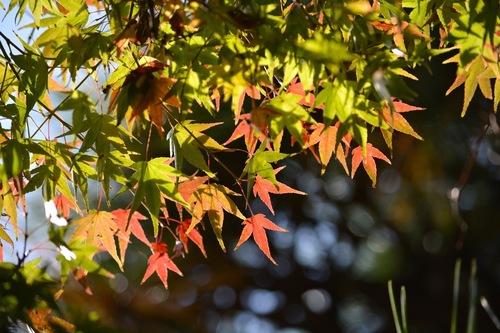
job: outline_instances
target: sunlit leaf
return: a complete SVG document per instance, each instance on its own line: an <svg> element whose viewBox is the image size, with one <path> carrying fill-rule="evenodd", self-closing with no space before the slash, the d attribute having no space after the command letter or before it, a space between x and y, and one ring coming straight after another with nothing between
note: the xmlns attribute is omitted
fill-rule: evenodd
<svg viewBox="0 0 500 333"><path fill-rule="evenodd" d="M182 243L186 253L188 253L188 239L195 243L205 257L207 257L203 242L203 239L197 228L193 228L188 232L189 228L191 224L191 219L186 219L179 224L176 229L178 236Z"/></svg>
<svg viewBox="0 0 500 333"><path fill-rule="evenodd" d="M357 147L352 150L352 166L351 177L355 177L354 176L360 164L362 163L365 170L372 181L372 186L375 187L376 183L377 173L377 169L376 164L374 158L381 159L390 164L391 164L390 160L381 152L377 148L373 147L369 142L366 147L366 154L364 154L361 147Z"/></svg>
<svg viewBox="0 0 500 333"><path fill-rule="evenodd" d="M306 193L294 189L280 182L276 181L276 184L273 184L270 180L262 178L261 176L257 175L254 183L253 190L254 196L260 198L274 215L274 211L269 194L271 193L276 194L295 194L306 195ZM285 167L281 167L272 171L276 174L281 171Z"/></svg>
<svg viewBox="0 0 500 333"><path fill-rule="evenodd" d="M242 223L244 226L242 233L238 242L235 248L235 250L239 248L252 234L254 239L254 240L264 254L276 265L277 265L276 261L272 258L270 251L267 237L266 230L270 230L277 231L286 232L288 231L278 226L268 219L262 214L257 214L247 219Z"/></svg>
<svg viewBox="0 0 500 333"><path fill-rule="evenodd" d="M188 206L188 204L178 191L177 180L180 177L185 177L181 172L169 165L171 160L164 158L156 158L146 162L138 162L131 166L136 171L129 179L126 185L119 191L117 195L129 190L135 189L135 194L130 209L130 214L134 214L143 202L148 210L153 224L155 237L158 233L159 227L159 218L161 202L163 197L185 206Z"/></svg>
<svg viewBox="0 0 500 333"><path fill-rule="evenodd" d="M167 290L168 287L167 279L168 277L168 269L176 273L181 276L183 276L182 272L178 268L168 255L166 243L156 242L152 244L153 254L149 257L148 262L148 266L143 278L141 284L145 282L153 273L156 273L164 285Z"/></svg>
<svg viewBox="0 0 500 333"><path fill-rule="evenodd" d="M103 211L90 211L88 215L73 221L72 224L78 226L71 239L82 237L86 239L86 244L94 245L98 247L102 246L111 256L116 261L120 268L123 268L123 263L118 255L116 246L115 237L119 232L119 228L115 221L115 216L111 213Z"/></svg>
<svg viewBox="0 0 500 333"><path fill-rule="evenodd" d="M117 226L120 231L119 243L120 251L120 258L123 263L125 259L126 251L130 242L130 234L133 234L135 237L148 246L151 246L142 226L140 220L144 220L148 219L137 211L132 214L130 213L130 209L117 209L111 212L114 216L114 220Z"/></svg>
<svg viewBox="0 0 500 333"><path fill-rule="evenodd" d="M188 234L192 231L195 226L200 223L204 216L207 215L221 248L225 251L225 246L222 237L222 231L224 220L224 211L225 211L243 220L245 217L240 211L237 206L229 196L239 196L236 192L232 191L226 187L218 184L203 184L194 193L189 202L192 208L192 217L190 225L186 232Z"/></svg>

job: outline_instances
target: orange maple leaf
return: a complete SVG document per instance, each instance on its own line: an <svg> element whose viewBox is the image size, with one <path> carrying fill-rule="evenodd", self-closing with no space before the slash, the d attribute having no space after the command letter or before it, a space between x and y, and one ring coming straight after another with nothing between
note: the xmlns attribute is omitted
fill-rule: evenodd
<svg viewBox="0 0 500 333"><path fill-rule="evenodd" d="M288 186L280 182L275 185L271 181L261 177L262 176L257 175L255 181L253 188L253 192L255 197L259 197L274 215L274 211L269 194L269 193L278 194L295 194L306 195L306 193L299 191ZM282 170L284 166L278 168L273 171L275 175Z"/></svg>
<svg viewBox="0 0 500 333"><path fill-rule="evenodd" d="M252 98L257 100L260 99L261 95L258 89L254 86L247 86L242 92L238 99L237 108L235 111L235 118L238 119L241 113L241 111L246 94L247 95Z"/></svg>
<svg viewBox="0 0 500 333"><path fill-rule="evenodd" d="M392 112L388 107L382 110L382 116L384 120L389 126L398 131L412 136L420 140L424 140L421 136L417 134L408 122L400 113L420 110L424 110L424 108L414 106L401 102L395 102L394 100L393 104L396 112Z"/></svg>
<svg viewBox="0 0 500 333"><path fill-rule="evenodd" d="M365 170L372 181L372 185L374 188L376 184L377 170L376 164L374 158L382 159L388 163L391 164L390 160L381 152L371 144L367 142L366 149L366 155L363 155L363 151L361 146L354 148L352 152L352 170L351 177L354 177L357 169L362 162Z"/></svg>
<svg viewBox="0 0 500 333"><path fill-rule="evenodd" d="M338 129L341 123L337 122L334 126L328 126L326 129L324 123L319 123L311 125L313 131L310 135L303 148L308 148L312 149L314 145L318 144L319 157L319 161L321 164L321 174L324 174L327 166L334 152L336 157L339 161L348 175L349 175L349 169L348 169L343 146L337 142ZM341 140L346 146L347 149L349 147L350 137L345 137Z"/></svg>
<svg viewBox="0 0 500 333"><path fill-rule="evenodd" d="M126 48L130 42L131 42L138 45L140 44L139 40L137 37L137 31L139 24L137 21L134 20L129 22L128 23L125 28L120 34L114 41L115 44L117 49L117 55L120 56L120 55Z"/></svg>
<svg viewBox="0 0 500 333"><path fill-rule="evenodd" d="M278 265L271 255L267 237L265 229L277 231L286 232L288 231L278 226L273 222L266 218L264 214L257 214L243 221L242 225L244 225L243 231L237 244L234 250L237 250L243 243L247 241L252 234L255 242L264 254L276 265Z"/></svg>
<svg viewBox="0 0 500 333"><path fill-rule="evenodd" d="M121 114L125 109L128 116L127 120L129 128L133 127L133 123L138 120L146 110L152 124L155 125L160 135L163 136L164 132L162 125L163 125L164 106L168 105L176 107L180 107L181 103L175 95L165 98L176 80L167 77L164 73L160 72L165 65L159 62L152 61L146 65L140 66L129 73L126 78L122 86L114 91L111 97L110 104L110 110L118 109L118 121L126 114Z"/></svg>
<svg viewBox="0 0 500 333"><path fill-rule="evenodd" d="M82 213L79 207L75 206L74 202L70 200L63 195L61 194L60 194L53 199L54 203L59 214L66 219L69 219L70 215L70 209L76 212L81 215Z"/></svg>
<svg viewBox="0 0 500 333"><path fill-rule="evenodd" d="M111 212L114 216L114 220L116 224L121 232L122 237L119 237L120 257L122 262L124 262L126 250L130 241L130 235L131 233L137 238L145 244L151 247L151 244L147 238L145 234L141 224L139 220L145 220L148 218L136 211L130 217L130 209L125 210L123 209L118 209Z"/></svg>
<svg viewBox="0 0 500 333"><path fill-rule="evenodd" d="M104 211L92 211L86 216L78 219L73 222L77 227L71 239L75 239L82 236L85 238L85 243L100 247L102 246L111 256L117 263L122 270L123 268L123 264L118 255L114 238L115 234L125 240L126 238L121 231L115 221L115 217L112 213Z"/></svg>
<svg viewBox="0 0 500 333"><path fill-rule="evenodd" d="M179 194L181 195L184 200L188 201L189 199L196 190L210 178L207 176L203 176L201 177L194 177L179 184L178 189Z"/></svg>
<svg viewBox="0 0 500 333"><path fill-rule="evenodd" d="M188 239L191 239L198 247L206 258L207 256L206 251L205 251L202 237L198 230L194 228L187 232L191 223L191 219L186 219L179 224L176 229L177 233L178 234L186 253L188 253Z"/></svg>
<svg viewBox="0 0 500 333"><path fill-rule="evenodd" d="M303 86L302 82L298 81L296 76L291 82L289 87L288 88L288 93L296 94L297 95L302 96L302 99L297 103L301 105L310 107L310 106L314 105L315 99L315 95L310 92L313 88L314 87L309 87L309 89L305 89Z"/></svg>
<svg viewBox="0 0 500 333"><path fill-rule="evenodd" d="M240 121L233 132L229 139L223 144L224 146L238 139L243 136L248 153L252 155L255 151L258 141L264 142L267 137L263 132L255 128L250 121L250 114L244 114L239 117ZM272 150L268 139L267 145L268 149Z"/></svg>
<svg viewBox="0 0 500 333"><path fill-rule="evenodd" d="M204 216L207 215L211 224L218 241L221 248L225 251L225 246L222 237L222 231L224 219L224 210L244 220L245 216L240 211L229 195L238 196L239 194L220 184L203 184L197 189L188 201L192 208L192 219L189 227L186 232L190 233L197 224L200 223Z"/></svg>
<svg viewBox="0 0 500 333"><path fill-rule="evenodd" d="M167 245L162 242L155 242L150 245L152 245L153 254L149 257L148 262L148 267L141 282L141 284L145 282L152 274L156 272L156 273L167 289L168 287L167 281L168 273L168 269L182 276L184 275L182 273L168 255L167 250Z"/></svg>

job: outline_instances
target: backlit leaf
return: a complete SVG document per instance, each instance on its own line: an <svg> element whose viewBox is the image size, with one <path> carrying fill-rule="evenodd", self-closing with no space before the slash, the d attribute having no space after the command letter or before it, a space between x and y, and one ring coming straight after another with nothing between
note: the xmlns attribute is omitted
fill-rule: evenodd
<svg viewBox="0 0 500 333"><path fill-rule="evenodd" d="M193 228L188 232L187 232L191 224L191 219L186 219L179 224L176 229L179 238L182 243L186 253L188 253L188 239L189 239L196 244L204 256L207 257L207 255L203 243L203 239L197 228Z"/></svg>
<svg viewBox="0 0 500 333"><path fill-rule="evenodd" d="M391 164L390 160L381 152L377 148L373 147L369 142L366 147L366 154L363 154L362 148L359 146L352 150L352 166L351 177L354 177L357 169L361 163L362 163L365 170L369 176L372 181L372 186L375 187L376 183L377 173L377 169L376 164L374 158L381 159L390 164Z"/></svg>
<svg viewBox="0 0 500 333"><path fill-rule="evenodd" d="M154 273L156 273L162 282L166 289L168 289L168 285L167 281L168 275L168 269L176 273L181 276L183 276L182 272L178 268L168 255L166 243L156 242L152 244L153 254L149 257L148 262L148 266L143 278L141 284L148 280L150 276Z"/></svg>
<svg viewBox="0 0 500 333"><path fill-rule="evenodd" d="M117 251L115 239L115 235L117 235L119 231L119 227L114 220L115 216L111 213L104 211L94 211L89 212L87 216L74 220L72 224L78 227L71 238L74 239L81 237L85 238L85 243L99 247L103 247L117 263L122 270L123 267L123 262L119 257Z"/></svg>
<svg viewBox="0 0 500 333"><path fill-rule="evenodd" d="M129 178L127 184L118 192L117 196L128 189L132 189L137 186L130 210L131 215L139 208L142 203L149 211L151 217L154 229L154 235L156 236L158 232L159 218L161 203L163 197L185 206L188 205L179 193L177 187L177 179L180 177L186 177L182 173L169 165L172 159L162 158L155 158L146 162L137 162L131 167L137 171Z"/></svg>
<svg viewBox="0 0 500 333"><path fill-rule="evenodd" d="M347 174L349 174L349 169L348 169L343 146L338 141L338 128L339 122L334 126L329 126L325 128L325 125L321 123L317 123L316 125L312 125L313 132L309 135L309 139L304 147L305 148L312 148L316 145L318 146L319 158L321 165L321 173L324 174L334 151L337 158L343 167Z"/></svg>
<svg viewBox="0 0 500 333"><path fill-rule="evenodd" d="M236 192L232 191L226 187L218 184L203 184L195 191L189 202L192 208L192 219L189 227L186 233L190 233L196 225L200 223L204 216L207 215L211 224L220 246L225 252L225 246L222 237L222 231L224 219L224 211L230 213L243 220L245 217L240 211L237 206L229 196L239 196Z"/></svg>
<svg viewBox="0 0 500 333"><path fill-rule="evenodd" d="M142 226L140 220L144 220L148 219L137 211L130 215L130 209L117 209L111 212L114 216L114 220L117 226L120 231L119 243L120 249L120 257L122 262L124 262L127 248L130 241L130 234L133 234L135 237L148 246L152 246L145 234Z"/></svg>
<svg viewBox="0 0 500 333"><path fill-rule="evenodd" d="M270 181L261 177L262 176L257 175L254 183L253 190L254 196L260 198L274 215L274 211L269 194L269 193L278 194L295 194L306 195L306 193L296 190L278 181L274 184ZM281 167L274 170L275 175L285 167Z"/></svg>
<svg viewBox="0 0 500 333"><path fill-rule="evenodd" d="M263 253L276 265L277 265L276 261L272 258L270 251L267 237L266 230L270 230L277 231L286 232L288 231L278 226L268 219L262 214L257 214L243 221L242 225L244 225L243 231L237 244L235 250L239 248L252 234L254 239L254 240Z"/></svg>

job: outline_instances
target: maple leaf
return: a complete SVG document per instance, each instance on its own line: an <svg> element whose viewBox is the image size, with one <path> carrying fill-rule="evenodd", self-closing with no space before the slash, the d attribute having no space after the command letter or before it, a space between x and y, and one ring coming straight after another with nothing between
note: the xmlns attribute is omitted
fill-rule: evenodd
<svg viewBox="0 0 500 333"><path fill-rule="evenodd" d="M321 164L321 174L324 174L327 166L335 150L336 159L337 158L349 176L349 169L348 169L343 146L337 141L339 132L338 129L340 124L338 121L335 126L329 126L325 127L324 123L319 123L311 125L313 131L309 136L308 140L303 147L312 149L314 145L318 144L319 157L319 161ZM346 144L347 148L349 145L349 139L344 137L342 141Z"/></svg>
<svg viewBox="0 0 500 333"><path fill-rule="evenodd" d="M297 77L292 80L288 89L287 92L293 94L297 95L302 96L302 99L298 101L298 104L310 107L310 106L314 105L315 100L315 96L310 91L310 89L308 90L304 88L303 83L299 81L297 83Z"/></svg>
<svg viewBox="0 0 500 333"><path fill-rule="evenodd" d="M372 181L372 185L374 188L376 184L377 170L376 164L374 158L381 159L390 164L391 164L390 160L381 152L371 144L367 142L366 149L366 155L363 155L363 151L361 146L357 147L352 150L352 168L351 177L354 177L357 169L362 162L365 170Z"/></svg>
<svg viewBox="0 0 500 333"><path fill-rule="evenodd" d="M205 257L207 257L206 252L204 248L203 239L201 235L198 230L194 228L187 232L189 228L191 223L191 219L186 219L179 224L176 229L177 233L182 244L187 254L188 252L188 239L194 242L199 248Z"/></svg>
<svg viewBox="0 0 500 333"><path fill-rule="evenodd" d="M144 220L148 218L136 211L130 215L130 209L118 209L111 212L114 216L114 220L116 224L121 232L122 237L119 237L120 255L121 261L124 262L126 250L130 241L130 235L131 233L137 238L145 244L151 247L151 245L145 234L141 224L139 220Z"/></svg>
<svg viewBox="0 0 500 333"><path fill-rule="evenodd" d="M277 186L277 181L275 175L274 170L271 164L287 157L287 154L271 151L265 151L266 146L263 142L258 150L247 162L240 178L244 177L246 174L248 179L247 188L247 199L250 195L250 191L253 187L255 182L256 177L259 176L270 181L273 184Z"/></svg>
<svg viewBox="0 0 500 333"><path fill-rule="evenodd" d="M419 135L418 135L407 121L400 113L419 110L424 110L424 108L415 107L401 102L393 102L394 108L396 112L393 112L387 107L382 110L382 116L384 120L389 126L398 131L412 136L420 140L424 139Z"/></svg>
<svg viewBox="0 0 500 333"><path fill-rule="evenodd" d="M187 201L200 186L206 182L209 178L208 176L205 176L201 177L194 177L179 184L178 189L179 194L181 195L183 199Z"/></svg>
<svg viewBox="0 0 500 333"><path fill-rule="evenodd" d="M155 158L148 161L143 161L135 163L132 167L137 171L130 177L128 183L116 194L118 195L132 188L137 185L135 192L134 198L131 205L131 213L136 212L145 199L145 206L148 210L152 220L155 237L158 233L159 227L159 214L162 203L161 197L167 198L182 205L188 205L179 193L177 187L177 179L186 177L181 172L169 165L172 159L162 158Z"/></svg>
<svg viewBox="0 0 500 333"><path fill-rule="evenodd" d="M74 204L74 201L70 200L60 193L59 195L54 198L53 200L56 208L60 216L64 217L65 219L69 219L70 215L70 209L80 214L81 215L82 213L79 208L79 207Z"/></svg>
<svg viewBox="0 0 500 333"><path fill-rule="evenodd" d="M254 240L263 253L276 265L278 265L271 255L267 237L265 229L277 231L286 232L288 231L278 226L273 222L266 218L264 214L257 214L243 221L242 225L244 225L243 231L237 244L234 250L237 250L244 242L248 240L251 235L253 235Z"/></svg>
<svg viewBox="0 0 500 333"><path fill-rule="evenodd" d="M175 95L166 97L171 88L174 84L175 80L167 77L164 73L159 71L165 66L155 58L148 63L138 67L130 72L126 77L121 87L115 89L111 97L109 110L116 110L118 124L128 114L127 120L129 128L133 128L133 123L147 110L151 123L155 125L160 135L163 136L164 132L162 125L163 121L164 108L167 104L178 108L181 104Z"/></svg>
<svg viewBox="0 0 500 333"><path fill-rule="evenodd" d="M114 221L115 217L112 213L104 211L90 211L88 215L78 219L73 222L77 227L72 237L72 240L83 236L85 239L85 244L90 244L98 247L102 246L111 256L117 263L122 270L123 268L123 263L120 259L117 253L116 244L114 238L115 234L125 239L116 222Z"/></svg>
<svg viewBox="0 0 500 333"><path fill-rule="evenodd" d="M210 151L222 151L227 149L215 140L202 132L214 126L220 125L220 122L211 124L193 123L190 120L177 124L172 131L176 150L175 156L179 169L182 164L183 159L185 159L191 164L204 172L212 178L216 178L215 174L210 169L201 151L201 150Z"/></svg>
<svg viewBox="0 0 500 333"><path fill-rule="evenodd" d="M270 210L274 216L274 210L272 206L270 197L268 193L279 194L295 194L306 195L306 193L299 191L288 186L278 181L274 184L269 180L265 179L258 175L257 174L253 188L253 192L255 197L259 197ZM275 175L282 170L285 166L277 168L273 171Z"/></svg>
<svg viewBox="0 0 500 333"><path fill-rule="evenodd" d="M225 252L225 246L222 237L222 230L224 219L224 210L244 220L245 216L240 211L229 195L238 196L239 194L220 184L204 184L199 187L188 202L189 202L192 208L192 219L189 227L186 233L190 233L197 224L200 223L204 216L207 214L220 246Z"/></svg>
<svg viewBox="0 0 500 333"><path fill-rule="evenodd" d="M242 90L241 94L237 100L237 104L235 106L235 99L233 99L233 108L235 108L235 119L237 119L240 117L241 111L246 94L247 95L252 98L257 100L260 99L261 95L257 87L253 86L247 86Z"/></svg>
<svg viewBox="0 0 500 333"><path fill-rule="evenodd" d="M496 78L495 91L499 86L499 78L498 69L492 70L487 60L482 55L478 55L463 68L457 76L455 80L446 93L447 96L458 87L464 84L464 101L461 116L464 116L473 97L478 86L485 97L493 100L491 90L490 79ZM443 62L443 63L458 62L458 58L455 56ZM496 110L499 96L495 95L494 109Z"/></svg>
<svg viewBox="0 0 500 333"><path fill-rule="evenodd" d="M134 20L129 22L128 23L125 28L117 37L114 41L115 44L117 49L117 55L120 56L120 55L126 48L130 42L134 43L135 44L140 44L139 40L137 37L137 30L139 25L137 21Z"/></svg>
<svg viewBox="0 0 500 333"><path fill-rule="evenodd" d="M254 154L258 141L263 142L266 140L267 136L260 130L253 125L250 121L251 114L244 114L240 116L240 121L233 132L230 137L223 145L226 145L234 141L243 136L247 150L249 154ZM270 151L271 149L269 142L267 142L267 147ZM268 125L266 124L264 127Z"/></svg>
<svg viewBox="0 0 500 333"><path fill-rule="evenodd" d="M141 285L155 272L163 283L166 289L168 286L167 279L168 275L168 269L182 276L184 275L182 273L168 255L167 249L167 245L162 242L155 242L150 245L152 245L153 254L149 257L148 262L148 267L141 282Z"/></svg>

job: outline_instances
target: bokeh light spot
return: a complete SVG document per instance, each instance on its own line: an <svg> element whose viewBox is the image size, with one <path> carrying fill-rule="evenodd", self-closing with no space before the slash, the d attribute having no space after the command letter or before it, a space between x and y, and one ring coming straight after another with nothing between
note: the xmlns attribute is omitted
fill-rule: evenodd
<svg viewBox="0 0 500 333"><path fill-rule="evenodd" d="M275 292L263 289L253 289L249 288L244 290L241 295L243 305L250 310L255 313L261 315L266 315L271 313L277 310L285 301L285 297L283 293L279 292Z"/></svg>
<svg viewBox="0 0 500 333"><path fill-rule="evenodd" d="M354 183L348 176L342 175L338 175L327 178L324 184L324 189L327 195L332 199L345 202L351 200L354 194Z"/></svg>
<svg viewBox="0 0 500 333"><path fill-rule="evenodd" d="M223 309L228 309L232 307L235 303L237 297L235 291L231 288L227 286L220 286L214 291L213 296L213 302L216 307Z"/></svg>
<svg viewBox="0 0 500 333"><path fill-rule="evenodd" d="M330 294L326 290L322 289L310 289L302 294L302 298L303 302L308 309L312 312L318 314L323 313L329 310L331 306L331 302L332 302Z"/></svg>

